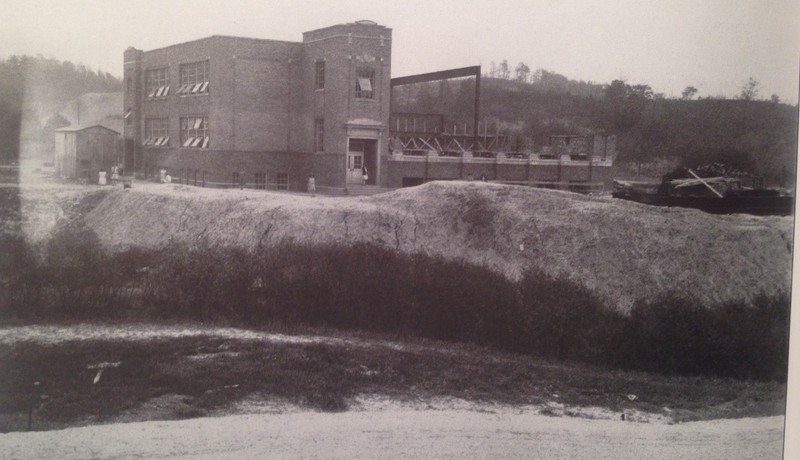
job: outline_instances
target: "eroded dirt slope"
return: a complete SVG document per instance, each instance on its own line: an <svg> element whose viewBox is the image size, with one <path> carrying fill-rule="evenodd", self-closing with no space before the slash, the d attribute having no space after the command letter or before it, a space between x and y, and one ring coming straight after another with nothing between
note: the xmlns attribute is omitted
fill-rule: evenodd
<svg viewBox="0 0 800 460"><path fill-rule="evenodd" d="M656 208L609 198L596 198L562 192L473 182L433 183L365 198L314 197L258 191L214 190L177 185L139 184L131 190L112 192L85 216L86 224L96 231L102 243L115 250L131 246L160 247L173 240L188 242L201 240L245 247L277 243L286 239L313 244L371 242L406 252L419 252L468 260L516 277L529 265L551 274L563 274L591 288L624 310L640 299L650 299L670 291L692 295L707 303L752 299L761 293L772 294L790 289L792 217L716 216L689 209Z"/></svg>

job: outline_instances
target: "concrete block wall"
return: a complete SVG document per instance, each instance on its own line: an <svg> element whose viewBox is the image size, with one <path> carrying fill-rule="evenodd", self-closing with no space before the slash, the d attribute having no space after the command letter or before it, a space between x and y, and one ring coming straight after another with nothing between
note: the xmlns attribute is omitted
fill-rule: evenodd
<svg viewBox="0 0 800 460"><path fill-rule="evenodd" d="M426 180L480 180L481 175L485 175L487 180L517 182L559 182L564 184L588 182L593 183L603 183L606 189L610 189L612 177L611 164L601 165L595 163L590 166L588 161L553 160L549 161L509 161L485 162L467 161L461 162L459 158L428 158L427 165L424 157L404 158L400 156L394 156L389 160L388 187L403 187L404 179Z"/></svg>

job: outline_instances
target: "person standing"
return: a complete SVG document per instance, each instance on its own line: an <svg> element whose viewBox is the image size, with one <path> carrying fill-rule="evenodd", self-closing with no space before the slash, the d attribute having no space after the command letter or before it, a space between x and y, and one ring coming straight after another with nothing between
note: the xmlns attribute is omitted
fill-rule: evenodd
<svg viewBox="0 0 800 460"><path fill-rule="evenodd" d="M308 193L312 195L313 197L315 194L315 177L312 173L312 175L309 175L308 180L307 187Z"/></svg>
<svg viewBox="0 0 800 460"><path fill-rule="evenodd" d="M368 178L368 171L366 166L365 163L362 167L362 185L366 185Z"/></svg>

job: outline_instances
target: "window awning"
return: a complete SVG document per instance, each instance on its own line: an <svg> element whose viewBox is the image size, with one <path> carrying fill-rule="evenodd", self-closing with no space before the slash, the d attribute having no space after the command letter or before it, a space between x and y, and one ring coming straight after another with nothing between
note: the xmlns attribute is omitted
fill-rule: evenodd
<svg viewBox="0 0 800 460"><path fill-rule="evenodd" d="M372 91L371 82L372 81L368 78L358 78L359 86L360 90L363 91Z"/></svg>

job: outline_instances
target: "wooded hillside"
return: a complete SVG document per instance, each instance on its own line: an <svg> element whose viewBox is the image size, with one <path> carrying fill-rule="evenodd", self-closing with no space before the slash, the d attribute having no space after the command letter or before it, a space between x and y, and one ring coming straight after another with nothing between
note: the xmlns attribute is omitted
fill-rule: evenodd
<svg viewBox="0 0 800 460"><path fill-rule="evenodd" d="M569 80L555 73L543 71L535 78L522 81L483 76L481 86L481 122L487 124L490 130L531 137L538 146L545 145L552 134L588 134L601 132L616 135L618 152L616 176L621 177L644 176L659 177L676 166L695 166L719 161L737 169L761 176L767 184L788 187L794 185L798 115L798 107L779 102L774 96L771 100L759 100L756 88L746 85L738 99L693 99L694 92L685 92L683 99L671 99L655 93L648 85L631 85L617 79L606 85ZM465 124L472 130L474 79L460 79L398 87L393 94L393 111L443 113L461 128Z"/></svg>
<svg viewBox="0 0 800 460"><path fill-rule="evenodd" d="M37 137L45 122L42 118L52 115L68 102L83 94L91 92L116 92L122 90L122 83L120 79L106 72L91 70L80 64L37 56L14 56L0 60L0 163L8 163L17 160L19 154L20 134ZM22 134L23 118L28 131Z"/></svg>

